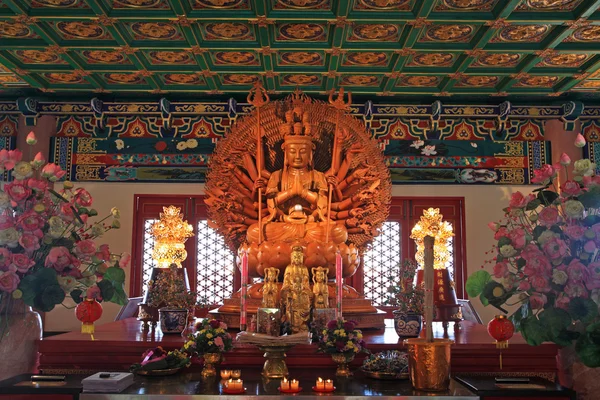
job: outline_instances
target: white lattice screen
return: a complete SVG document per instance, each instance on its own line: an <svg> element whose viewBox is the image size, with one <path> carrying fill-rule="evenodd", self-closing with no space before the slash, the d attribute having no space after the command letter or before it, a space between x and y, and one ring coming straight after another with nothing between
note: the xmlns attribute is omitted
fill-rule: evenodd
<svg viewBox="0 0 600 400"><path fill-rule="evenodd" d="M394 270L399 265L401 258L401 224L398 222L385 222L381 230L381 234L374 239L371 249L364 254L364 291L365 297L373 301L373 305L378 306L383 305L387 297L387 288L389 284L388 276L394 273ZM398 271L395 272L397 276Z"/></svg>
<svg viewBox="0 0 600 400"><path fill-rule="evenodd" d="M152 269L157 266L157 261L152 258L152 254L154 246L154 239L151 234L151 228L154 223L158 221L157 219L148 219L144 221L144 236L143 240L142 263L142 294L145 296L147 289L147 284L151 277Z"/></svg>
<svg viewBox="0 0 600 400"><path fill-rule="evenodd" d="M207 221L199 221L197 227L197 289L199 297L205 297L209 304L222 304L224 299L231 297L233 289L233 279L234 257L232 253L225 244L223 239L216 231L209 227Z"/></svg>

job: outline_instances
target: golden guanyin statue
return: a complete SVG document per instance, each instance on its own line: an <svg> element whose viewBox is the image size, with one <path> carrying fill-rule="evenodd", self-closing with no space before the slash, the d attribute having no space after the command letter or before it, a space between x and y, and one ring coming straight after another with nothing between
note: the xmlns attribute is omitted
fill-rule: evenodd
<svg viewBox="0 0 600 400"><path fill-rule="evenodd" d="M279 296L278 278L280 270L275 268L266 268L265 273L263 291L262 308L278 308L278 294Z"/></svg>
<svg viewBox="0 0 600 400"><path fill-rule="evenodd" d="M314 309L320 309L329 308L329 295L327 282L328 268L319 267L315 268L312 268L313 289L314 299Z"/></svg>
<svg viewBox="0 0 600 400"><path fill-rule="evenodd" d="M256 84L247 99L254 108L249 114L236 120L227 136L218 142L210 164L205 187L206 202L211 226L221 234L231 249L248 255L248 278L265 277L265 268L279 268L285 285L288 265L294 265L291 259L293 246L302 246L307 276L301 280L310 286L310 269L320 267L327 270L326 281L335 278L336 253L341 254L344 278L352 277L360 263L360 255L369 245L388 215L391 192L389 173L379 146L360 120L350 115L350 97L347 102L341 89L337 98L331 95L328 102L313 100L298 91L282 100L271 101L263 88ZM261 305L263 292L261 284L250 286L248 293L251 300L248 311L252 313L252 307ZM344 296L356 300L363 299L353 288L345 287ZM221 308L232 312L240 305L227 303ZM330 283L330 294L335 289Z"/></svg>

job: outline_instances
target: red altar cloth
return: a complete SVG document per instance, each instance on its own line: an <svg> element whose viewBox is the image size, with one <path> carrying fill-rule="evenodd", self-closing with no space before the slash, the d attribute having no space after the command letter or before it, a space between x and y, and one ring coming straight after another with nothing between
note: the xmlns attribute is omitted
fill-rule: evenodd
<svg viewBox="0 0 600 400"><path fill-rule="evenodd" d="M164 336L159 330L147 332L141 331L141 324L133 318L97 326L93 341L91 336L76 331L45 338L40 343L40 369L45 373L65 373L127 370L130 365L139 361L142 354L147 348L161 346L168 350L182 347L184 339L179 335L168 334ZM556 345L549 343L536 347L529 346L521 336L517 334L512 338L508 349L502 349L503 369L499 366L499 350L489 336L485 326L463 321L461 331L455 333L451 326L448 332L450 339L456 340L452 350L452 362L451 369L453 373L515 373L533 373L553 380L557 372L556 357L558 349ZM334 365L329 355L317 353L317 345L297 345L287 353L286 363L290 368ZM390 320L386 320L386 328L382 330L363 330L364 339L370 352L405 348L401 344ZM236 367L261 366L264 362L263 354L254 346L236 343L234 351L225 354L224 367ZM434 323L436 337L442 337L443 333L440 323ZM357 368L362 362L363 356L358 356L352 364Z"/></svg>

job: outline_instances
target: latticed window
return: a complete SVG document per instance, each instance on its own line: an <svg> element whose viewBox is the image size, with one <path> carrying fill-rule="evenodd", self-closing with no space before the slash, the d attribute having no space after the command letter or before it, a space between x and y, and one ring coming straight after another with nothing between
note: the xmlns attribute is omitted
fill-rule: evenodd
<svg viewBox="0 0 600 400"><path fill-rule="evenodd" d="M206 297L206 301L210 304L222 304L224 299L231 296L233 287L233 278L234 258L232 253L226 246L222 237L217 234L215 230L209 227L207 221L199 221L197 224L197 264L197 289L199 294Z"/></svg>
<svg viewBox="0 0 600 400"><path fill-rule="evenodd" d="M154 223L159 220L155 219L149 219L144 221L144 231L142 259L142 282L143 288L142 292L145 296L147 289L148 281L150 280L151 276L152 269L158 265L157 261L152 258L152 253L154 246L154 239L151 234L151 228Z"/></svg>
<svg viewBox="0 0 600 400"><path fill-rule="evenodd" d="M384 222L380 235L376 237L372 244L371 249L364 254L364 263L363 267L364 275L364 290L365 296L373 301L373 305L377 306L384 305L387 298L387 289L390 283L389 277L398 276L399 268L399 264L402 259L401 248L401 226L399 222Z"/></svg>

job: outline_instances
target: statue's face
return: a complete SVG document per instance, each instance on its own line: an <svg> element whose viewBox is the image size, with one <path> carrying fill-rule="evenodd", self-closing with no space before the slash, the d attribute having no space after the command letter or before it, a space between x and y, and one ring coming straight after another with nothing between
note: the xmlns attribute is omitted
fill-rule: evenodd
<svg viewBox="0 0 600 400"><path fill-rule="evenodd" d="M286 158L289 166L296 168L306 168L309 164L312 150L310 145L306 143L288 143L285 148Z"/></svg>
<svg viewBox="0 0 600 400"><path fill-rule="evenodd" d="M303 254L300 252L292 252L291 259L292 264L302 264L303 262Z"/></svg>

